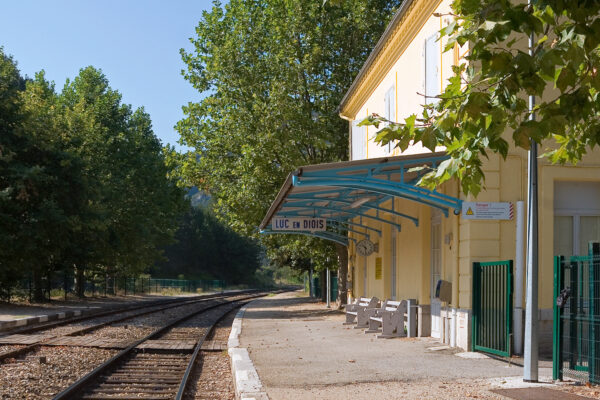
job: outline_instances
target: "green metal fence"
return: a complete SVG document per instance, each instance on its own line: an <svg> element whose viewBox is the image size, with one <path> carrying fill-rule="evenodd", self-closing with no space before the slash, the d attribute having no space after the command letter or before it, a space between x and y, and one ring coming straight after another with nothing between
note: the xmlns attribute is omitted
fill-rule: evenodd
<svg viewBox="0 0 600 400"><path fill-rule="evenodd" d="M472 350L486 352L502 356L510 357L512 352L512 318L513 264L512 260L491 262L474 262L473 267L473 304L472 327Z"/></svg>
<svg viewBox="0 0 600 400"><path fill-rule="evenodd" d="M576 380L600 384L600 242L590 242L588 256L571 256L568 261L562 256L556 256L554 264L554 303L553 334L553 379L561 379L565 376Z"/></svg>
<svg viewBox="0 0 600 400"><path fill-rule="evenodd" d="M169 292L195 293L204 292L212 292L223 291L225 287L225 282L221 280L197 280L175 279L133 278L135 277L116 277L116 278L107 279L103 288L105 292L124 295L147 294L169 294Z"/></svg>
<svg viewBox="0 0 600 400"><path fill-rule="evenodd" d="M332 276L330 279L331 286L330 289L330 301L334 302L337 301L338 291L338 278ZM321 285L320 277L313 277L314 297L318 298L322 297L323 290L327 290L323 287L327 284Z"/></svg>

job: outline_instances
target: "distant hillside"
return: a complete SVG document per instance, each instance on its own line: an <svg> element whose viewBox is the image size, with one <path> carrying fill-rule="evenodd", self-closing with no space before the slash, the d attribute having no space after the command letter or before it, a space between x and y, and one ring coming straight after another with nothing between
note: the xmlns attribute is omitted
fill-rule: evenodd
<svg viewBox="0 0 600 400"><path fill-rule="evenodd" d="M196 208L197 207L205 207L209 205L211 200L211 197L202 191L200 191L197 187L193 187L188 191L187 195L190 199L192 207Z"/></svg>

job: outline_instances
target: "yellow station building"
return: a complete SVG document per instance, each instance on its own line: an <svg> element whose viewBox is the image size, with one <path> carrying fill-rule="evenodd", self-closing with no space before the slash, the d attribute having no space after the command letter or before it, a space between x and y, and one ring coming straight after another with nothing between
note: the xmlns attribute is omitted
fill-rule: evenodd
<svg viewBox="0 0 600 400"><path fill-rule="evenodd" d="M347 245L350 296L376 296L381 299L416 299L418 310L418 335L439 338L441 342L471 350L474 263L504 260L514 260L513 281L514 330L521 331L524 276L523 267L525 226L518 224L517 212L527 207L527 152L512 146L505 160L494 154L484 161L485 187L476 199L463 196L458 181L449 181L433 192L420 190L415 184L419 172L411 172L410 166L434 165L444 158L444 148L435 153L418 146L411 146L402 154L392 146L381 146L374 142L375 127L358 127L358 122L374 112L396 122L420 111L426 97L439 94L452 73L451 67L463 61L464 49L442 52L443 44L438 39L438 31L449 23L450 0L405 0L359 73L340 105L340 116L349 121L350 162L302 167L291 174L261 225L261 229L270 229L274 217L323 217L339 229L335 232L312 232L312 234ZM539 296L540 342L542 349L552 349L553 257L558 254L567 256L587 253L588 240L600 240L600 151L588 154L577 166L550 165L545 159L539 159ZM503 206L503 214L493 219L472 219L465 205L472 207ZM449 295L436 297L437 286L449 290ZM513 343L518 354L522 348L522 338ZM367 237L373 248L362 249Z"/></svg>

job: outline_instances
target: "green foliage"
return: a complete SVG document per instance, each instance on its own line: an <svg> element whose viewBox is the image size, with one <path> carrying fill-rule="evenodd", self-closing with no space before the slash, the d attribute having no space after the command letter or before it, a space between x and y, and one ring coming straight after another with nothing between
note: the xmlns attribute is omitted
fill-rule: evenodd
<svg viewBox="0 0 600 400"><path fill-rule="evenodd" d="M600 67L600 3L592 1L535 0L530 7L523 2L504 0L455 0L452 5L457 23L452 23L440 32L447 40L446 51L457 45L467 45L469 50L465 58L467 63L454 67L454 74L436 104L425 106L421 115L412 115L403 122L393 122L379 131L376 140L384 145L391 141L403 151L412 140L432 150L437 146L445 146L451 158L423 177L421 184L434 187L453 177L459 178L464 192L476 194L480 191L483 179L482 160L491 151L506 158L510 144L502 135L509 130L513 132L512 140L516 146L529 150L531 140L549 147L544 156L554 163L575 163L600 142L600 75L598 71ZM535 119L531 119L527 99L529 95L536 96ZM374 114L362 123L377 126L386 120ZM528 38L533 33L535 40L532 56L528 52Z"/></svg>
<svg viewBox="0 0 600 400"><path fill-rule="evenodd" d="M295 0L289 1L261 0L253 1L233 0L224 5L216 1L211 11L205 12L196 30L197 36L191 39L194 49L190 52L181 51L187 67L183 75L198 91L208 94L201 102L188 104L184 109L186 117L176 125L181 137L181 143L195 149L185 155L171 155L179 165L176 171L191 186L197 186L212 196L217 214L244 235L257 235L256 229L289 172L302 165L347 160L347 123L339 118L336 109L359 69L380 36L399 1L381 0L350 0L330 2ZM261 240L274 252L286 250L296 253L295 260L304 268L309 259L324 251L333 252L333 246L317 240L272 235Z"/></svg>
<svg viewBox="0 0 600 400"><path fill-rule="evenodd" d="M150 118L142 109L132 111L130 106L121 104L121 95L109 87L108 82L101 72L91 67L83 69L72 82L68 81L60 94L40 71L32 81L21 78L14 61L0 50L0 287L9 288L25 277L33 277L36 298L42 298L41 280L60 270L67 276L77 272L79 293L83 294L83 274L137 273L160 257L160 249L171 240L175 230L177 217L185 208L183 193L168 176L169 172L160 142L152 132Z"/></svg>
<svg viewBox="0 0 600 400"><path fill-rule="evenodd" d="M183 276L187 279L214 279L225 280L228 284L251 283L254 279L254 274L259 265L259 259L261 252L260 246L253 240L238 234L218 220L211 212L203 208L191 208L182 218L175 236L176 243L167 246L165 250L166 260L157 264L152 275L156 277L172 277L176 275Z"/></svg>

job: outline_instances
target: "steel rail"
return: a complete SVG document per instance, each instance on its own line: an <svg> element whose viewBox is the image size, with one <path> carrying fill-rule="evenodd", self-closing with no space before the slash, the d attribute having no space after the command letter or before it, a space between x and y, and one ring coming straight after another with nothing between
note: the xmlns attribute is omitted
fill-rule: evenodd
<svg viewBox="0 0 600 400"><path fill-rule="evenodd" d="M62 319L58 321L54 321L29 327L20 327L13 329L5 330L0 333L0 337L2 337L14 334L24 334L46 330L61 326L67 325L74 323L118 313L132 311L138 309L155 306L175 303L187 301L192 298L210 298L221 295L221 293L215 293L215 294L200 296L195 296L188 298L179 298L148 301L143 304L135 304L124 307L115 307L108 309L100 310L96 313L84 315L76 317Z"/></svg>
<svg viewBox="0 0 600 400"><path fill-rule="evenodd" d="M100 365L54 397L53 400L64 400L77 398L78 395L83 394L84 389L90 385L107 370L113 367L127 356L135 352L135 350L140 344L157 337L161 335L170 329L190 318L218 307L236 302L261 296L261 294L255 294L244 299L237 299L223 303L217 303L190 313L167 324L153 332L143 338L136 341Z"/></svg>
<svg viewBox="0 0 600 400"><path fill-rule="evenodd" d="M186 388L189 381L189 377L193 371L197 358L202 346L217 324L230 312L240 307L234 307L232 309L225 312L211 324L209 328L205 333L199 340L195 347L194 351L192 355L180 384L178 391L176 395L175 400L182 400L185 393ZM251 300L240 300L241 306L249 302Z"/></svg>
<svg viewBox="0 0 600 400"><path fill-rule="evenodd" d="M195 300L186 299L183 301L179 301L174 304L171 302L167 305L161 307L159 303L151 306L145 306L118 312L115 313L134 311L137 309L152 308L152 309L131 315L107 321L61 335L57 335L49 337L39 342L28 345L24 347L0 354L0 362L12 358L28 353L59 337L75 336L87 333L115 323L162 311L169 309L211 300L217 298L222 298L227 296L225 295L220 294L216 295L211 295L211 297L204 297L198 298L194 296ZM99 317L97 314L95 317Z"/></svg>

